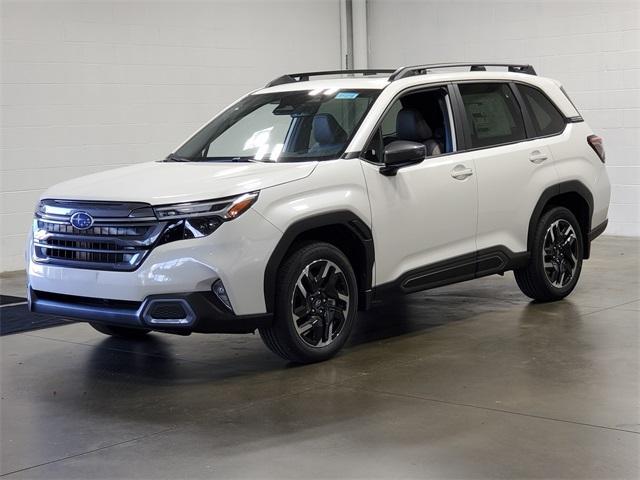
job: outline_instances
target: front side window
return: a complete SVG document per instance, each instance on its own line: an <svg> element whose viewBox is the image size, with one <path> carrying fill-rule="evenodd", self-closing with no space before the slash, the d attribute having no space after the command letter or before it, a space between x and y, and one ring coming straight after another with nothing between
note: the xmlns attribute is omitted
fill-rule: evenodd
<svg viewBox="0 0 640 480"><path fill-rule="evenodd" d="M360 123L379 94L379 90L342 90L324 89L250 95L241 100L204 127L173 154L168 159L187 161L239 161L290 162L334 159L341 156Z"/></svg>
<svg viewBox="0 0 640 480"><path fill-rule="evenodd" d="M558 110L544 94L535 88L523 85L518 85L518 89L525 103L532 120L536 136L543 136L556 134L562 132L566 125L565 120Z"/></svg>
<svg viewBox="0 0 640 480"><path fill-rule="evenodd" d="M383 118L369 146L364 153L364 159L379 163L383 162L382 151L386 145L399 140L421 143L425 145L428 157L454 152L455 148L455 142L450 120L448 93L445 88L437 88L428 90L414 91L403 95L392 104Z"/></svg>
<svg viewBox="0 0 640 480"><path fill-rule="evenodd" d="M471 142L471 148L485 147L524 140L526 136L525 126L520 108L508 84L500 83L465 83L458 86L461 94L470 130Z"/></svg>

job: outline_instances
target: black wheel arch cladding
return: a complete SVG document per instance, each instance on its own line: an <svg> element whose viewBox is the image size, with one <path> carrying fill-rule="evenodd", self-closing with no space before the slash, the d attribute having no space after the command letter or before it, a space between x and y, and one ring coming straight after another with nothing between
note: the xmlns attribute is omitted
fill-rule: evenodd
<svg viewBox="0 0 640 480"><path fill-rule="evenodd" d="M562 206L571 210L578 222L582 232L583 248L583 258L588 260L590 253L590 245L589 234L591 230L591 223L594 203L591 191L582 183L575 180L560 183L547 188L542 193L532 213L529 224L527 240L527 249L530 253L532 249L532 244L537 226L543 214L550 208L554 206Z"/></svg>
<svg viewBox="0 0 640 480"><path fill-rule="evenodd" d="M348 210L338 210L308 217L295 222L286 229L267 262L264 275L264 291L265 303L267 312L273 312L274 308L276 281L280 265L291 249L298 241L305 240L325 241L340 249L348 258L354 270L358 284L359 296L366 296L371 290L373 280L372 276L374 260L374 246L371 230L367 224L354 213ZM364 305L364 301L359 304Z"/></svg>

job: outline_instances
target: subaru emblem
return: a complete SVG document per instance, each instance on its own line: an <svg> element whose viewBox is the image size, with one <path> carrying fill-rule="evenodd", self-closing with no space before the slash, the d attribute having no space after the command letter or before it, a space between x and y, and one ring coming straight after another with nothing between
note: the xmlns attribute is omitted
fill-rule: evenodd
<svg viewBox="0 0 640 480"><path fill-rule="evenodd" d="M93 225L94 221L93 217L87 213L82 211L80 211L75 213L70 217L70 221L71 225L77 229L81 230L85 230L89 228Z"/></svg>

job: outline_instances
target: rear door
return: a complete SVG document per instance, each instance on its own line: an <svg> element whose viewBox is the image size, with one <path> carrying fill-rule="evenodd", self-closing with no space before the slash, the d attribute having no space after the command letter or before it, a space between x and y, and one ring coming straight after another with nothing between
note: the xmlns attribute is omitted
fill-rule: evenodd
<svg viewBox="0 0 640 480"><path fill-rule="evenodd" d="M478 223L476 241L479 252L497 247L505 247L513 253L526 251L529 222L534 208L541 194L547 187L557 183L558 176L553 164L553 157L546 138L535 138L532 122L525 117L526 110L519 100L520 96L515 85L505 82L458 82L458 103L465 122L465 156L473 157L477 174L478 200Z"/></svg>

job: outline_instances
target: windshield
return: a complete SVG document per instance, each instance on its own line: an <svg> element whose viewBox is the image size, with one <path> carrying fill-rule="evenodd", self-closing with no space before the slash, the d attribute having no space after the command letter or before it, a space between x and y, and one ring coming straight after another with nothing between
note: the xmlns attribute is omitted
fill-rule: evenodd
<svg viewBox="0 0 640 480"><path fill-rule="evenodd" d="M327 88L323 89L248 95L204 127L167 159L177 161L237 161L290 162L335 159L344 153L349 141L379 93L379 90L342 90Z"/></svg>

